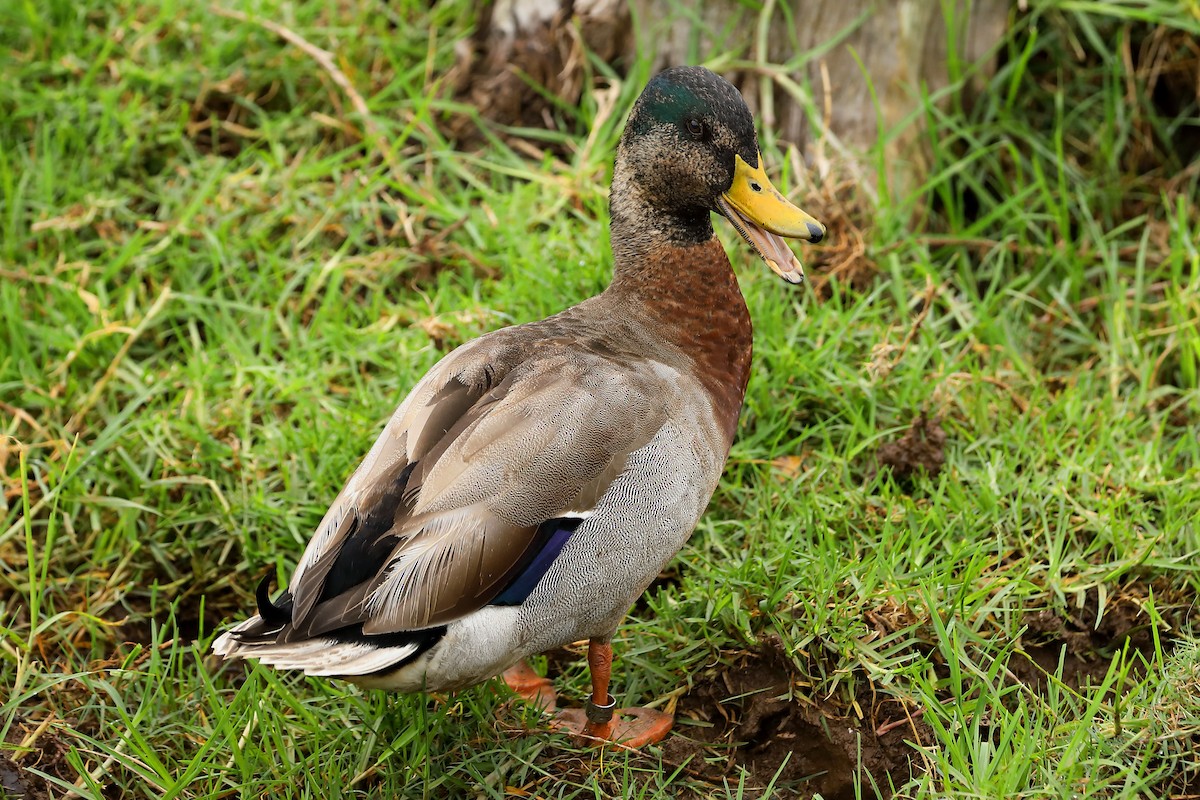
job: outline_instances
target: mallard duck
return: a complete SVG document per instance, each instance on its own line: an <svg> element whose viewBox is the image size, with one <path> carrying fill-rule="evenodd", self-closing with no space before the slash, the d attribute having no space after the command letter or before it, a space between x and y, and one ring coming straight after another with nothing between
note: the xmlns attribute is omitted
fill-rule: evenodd
<svg viewBox="0 0 1200 800"><path fill-rule="evenodd" d="M710 212L724 216L779 276L794 284L803 281L803 269L781 236L820 242L826 228L775 190L763 167L751 114L735 87L705 68L677 66L654 77L634 104L616 154L610 204L614 278L604 292L547 319L489 332L446 355L413 388L324 516L284 592L272 600L267 579L257 589L257 614L217 638L212 649L225 658L255 658L265 664L402 692L457 690L507 672L512 685L530 695L553 696L545 681L520 670L523 658L586 639L593 694L585 709L561 713L556 724L585 736L635 746L664 737L672 718L646 709L615 709L609 686L613 635L628 610L689 537L716 487L731 445L748 380L752 341L750 317L724 249L714 234Z"/></svg>

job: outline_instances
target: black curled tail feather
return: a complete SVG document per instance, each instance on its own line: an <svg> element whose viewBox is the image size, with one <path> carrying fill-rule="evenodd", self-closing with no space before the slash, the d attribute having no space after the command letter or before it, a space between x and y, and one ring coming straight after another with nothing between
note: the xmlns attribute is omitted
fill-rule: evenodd
<svg viewBox="0 0 1200 800"><path fill-rule="evenodd" d="M271 599L269 591L272 575L268 572L258 584L256 591L257 610L259 615L269 628L278 629L292 623L292 599L290 594L286 591L280 596L278 606Z"/></svg>
<svg viewBox="0 0 1200 800"><path fill-rule="evenodd" d="M255 591L259 620L252 619L228 634L240 644L262 644L279 641L279 634L291 625L293 604L291 594L285 590L276 601L272 601L269 591L273 573L268 573L259 583Z"/></svg>
<svg viewBox="0 0 1200 800"><path fill-rule="evenodd" d="M379 634L368 634L363 631L364 623L358 622L311 636L302 635L294 626L295 605L293 596L286 589L273 601L270 594L272 574L268 574L258 584L255 591L258 613L214 641L213 650L223 657L262 659L268 665L283 669L299 669L308 673L353 680L358 676L385 676L415 661L439 643L446 636L447 626L409 631L398 631ZM327 650L353 668L356 660L365 655L370 658L373 669L366 671L354 668L342 674L328 669L319 657L310 663L305 662L311 651L310 641L324 642ZM370 655L370 649L385 650L394 653L395 660L380 667L380 657ZM345 645L353 646L352 650L346 650Z"/></svg>

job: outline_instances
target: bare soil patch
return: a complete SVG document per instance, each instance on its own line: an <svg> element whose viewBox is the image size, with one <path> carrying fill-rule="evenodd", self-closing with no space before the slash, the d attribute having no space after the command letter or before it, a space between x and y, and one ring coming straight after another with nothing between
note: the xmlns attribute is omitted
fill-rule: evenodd
<svg viewBox="0 0 1200 800"><path fill-rule="evenodd" d="M740 768L748 774L746 798L760 797L773 780L778 795L819 793L828 800L853 800L858 782L864 797L891 798L890 786L906 783L913 771L923 769L916 745L932 741L932 734L921 718L908 715L895 700L859 698L866 717L859 719L836 704L808 696L803 688L797 688L782 656L769 649L744 654L739 661L701 676L692 690L678 703L676 732L664 745L664 761L683 768L718 787L725 779L736 785Z"/></svg>
<svg viewBox="0 0 1200 800"><path fill-rule="evenodd" d="M941 426L939 417L927 417L923 412L914 420L909 429L900 439L880 445L877 454L880 467L887 468L898 482L904 483L909 482L921 472L933 478L939 474L945 461L944 449L947 437Z"/></svg>
<svg viewBox="0 0 1200 800"><path fill-rule="evenodd" d="M1061 682L1073 689L1100 684L1110 669L1112 656L1128 647L1131 653L1139 653L1149 660L1154 652L1154 638L1150 627L1153 623L1140 604L1145 592L1140 585L1132 585L1126 593L1108 599L1101 614L1099 596L1094 590L1089 592L1081 606L1072 610L1045 609L1025 615L1024 655L1015 653L1007 666L1022 683L1042 692L1050 681L1049 675L1057 675L1061 661ZM1132 660L1130 667L1130 677L1141 677L1145 671L1142 661ZM1159 634L1168 649L1172 637L1165 632ZM1186 612L1173 622L1179 625L1187 625ZM1163 587L1159 597L1171 597L1170 587ZM1174 616L1166 607L1168 620Z"/></svg>
<svg viewBox="0 0 1200 800"><path fill-rule="evenodd" d="M48 800L58 796L52 783L38 773L43 773L72 784L78 775L67 759L69 745L52 728L44 728L36 721L19 717L8 731L6 739L7 748L0 750L0 796L12 800Z"/></svg>

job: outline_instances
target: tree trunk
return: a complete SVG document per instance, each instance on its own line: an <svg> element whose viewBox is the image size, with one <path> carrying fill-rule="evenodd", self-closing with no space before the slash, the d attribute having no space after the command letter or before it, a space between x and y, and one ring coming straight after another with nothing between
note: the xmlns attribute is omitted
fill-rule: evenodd
<svg viewBox="0 0 1200 800"><path fill-rule="evenodd" d="M716 0L691 10L672 0L499 0L479 25L473 42L462 54L458 69L459 96L475 104L485 116L505 125L553 125L549 101L530 84L537 83L567 103L577 103L584 86L584 47L613 64L629 58L635 50L652 54L655 67L707 61L739 87L765 127L813 156L813 128L851 163L875 144L881 130L888 134L884 155L895 180L903 186L920 173L919 124L903 125L920 106L920 92L935 93L949 83L952 62L961 63L963 71L986 59L1004 35L1011 0L768 0L760 10L749 9L734 0ZM978 75L984 78L993 67L989 60ZM874 169L863 169L864 180L874 175ZM818 115L810 128L807 111Z"/></svg>

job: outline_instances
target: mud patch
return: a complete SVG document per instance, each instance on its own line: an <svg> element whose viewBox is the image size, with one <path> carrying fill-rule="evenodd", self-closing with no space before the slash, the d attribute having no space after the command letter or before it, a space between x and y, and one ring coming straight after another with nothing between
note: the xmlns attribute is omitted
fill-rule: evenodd
<svg viewBox="0 0 1200 800"><path fill-rule="evenodd" d="M862 721L795 688L785 659L767 648L765 652L746 654L739 661L702 677L678 705L676 732L664 745L664 761L716 786L737 785L741 771L746 774L745 798L760 798L769 784L780 796L809 796L817 792L827 800L891 797L890 787L907 782L914 770L922 769L915 744L932 742L932 733L919 718L909 716L893 701L870 706L870 697L861 700L870 711ZM876 718L884 720L877 725L867 721Z"/></svg>
<svg viewBox="0 0 1200 800"><path fill-rule="evenodd" d="M23 777L22 770L6 758L0 757L0 792L4 797L16 800L23 800L31 795Z"/></svg>
<svg viewBox="0 0 1200 800"><path fill-rule="evenodd" d="M0 753L0 797L16 800L47 800L58 796L54 784L32 770L36 770L71 785L78 775L67 759L71 747L51 728L45 728L35 721L18 717L8 732L5 740L8 747Z"/></svg>
<svg viewBox="0 0 1200 800"><path fill-rule="evenodd" d="M1061 681L1072 689L1101 684L1107 675L1113 655L1127 648L1150 659L1154 650L1154 638L1150 627L1153 623L1143 609L1139 599L1142 594L1138 587L1131 587L1127 593L1108 599L1101 616L1099 596L1095 590L1088 591L1080 608L1068 610L1043 609L1025 614L1024 655L1015 652L1007 666L1022 683L1038 691L1044 690L1050 681L1049 675L1058 675L1061 662ZM1130 677L1141 678L1145 668L1141 660L1131 660ZM1177 622L1184 625L1187 620L1180 618ZM1162 633L1160 638L1169 639L1168 634Z"/></svg>
<svg viewBox="0 0 1200 800"><path fill-rule="evenodd" d="M945 461L944 449L947 436L940 424L940 417L929 418L922 412L913 422L909 429L900 439L880 446L877 452L878 461L881 468L887 468L898 482L910 483L915 476L922 473L930 477L935 477L940 473Z"/></svg>

